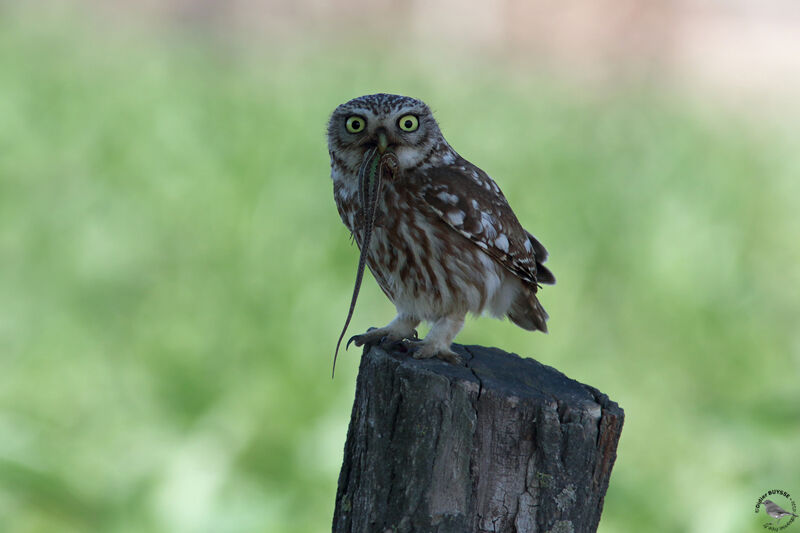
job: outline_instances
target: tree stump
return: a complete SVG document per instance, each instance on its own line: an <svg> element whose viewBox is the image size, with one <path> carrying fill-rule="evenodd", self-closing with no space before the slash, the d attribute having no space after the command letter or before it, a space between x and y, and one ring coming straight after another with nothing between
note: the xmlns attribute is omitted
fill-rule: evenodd
<svg viewBox="0 0 800 533"><path fill-rule="evenodd" d="M416 360L402 353L388 353L378 346L363 351L336 499L333 527L335 533L433 532L444 533L487 532L589 532L597 529L624 419L624 410L602 393L536 361L489 347L452 345L466 362L466 368L435 360Z"/></svg>

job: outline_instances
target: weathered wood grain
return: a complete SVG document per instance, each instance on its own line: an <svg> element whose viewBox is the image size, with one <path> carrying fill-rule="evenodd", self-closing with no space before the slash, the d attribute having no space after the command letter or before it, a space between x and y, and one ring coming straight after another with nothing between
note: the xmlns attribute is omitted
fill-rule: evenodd
<svg viewBox="0 0 800 533"><path fill-rule="evenodd" d="M388 353L377 346L363 352L337 494L333 532L584 532L597 530L625 412L598 390L568 378L551 367L492 348L452 345L467 362L466 368L434 360L415 360L402 353Z"/></svg>

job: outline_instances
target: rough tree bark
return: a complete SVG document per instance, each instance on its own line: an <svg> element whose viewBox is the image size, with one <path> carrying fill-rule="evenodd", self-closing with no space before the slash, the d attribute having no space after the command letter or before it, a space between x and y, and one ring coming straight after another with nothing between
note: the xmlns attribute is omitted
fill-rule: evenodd
<svg viewBox="0 0 800 533"><path fill-rule="evenodd" d="M363 352L336 499L333 529L336 533L432 532L445 533L486 532L589 532L597 529L624 419L624 411L600 391L568 378L551 367L493 348L453 345L453 349L467 361L466 368L434 360L415 360L401 353L388 353L377 346Z"/></svg>

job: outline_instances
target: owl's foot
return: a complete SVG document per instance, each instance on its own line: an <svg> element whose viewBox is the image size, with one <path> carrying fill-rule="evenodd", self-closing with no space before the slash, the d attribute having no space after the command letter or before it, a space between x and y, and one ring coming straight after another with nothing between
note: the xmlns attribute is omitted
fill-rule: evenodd
<svg viewBox="0 0 800 533"><path fill-rule="evenodd" d="M425 339L421 341L417 341L403 342L408 346L410 354L417 359L426 359L435 357L442 360L455 364L463 365L464 364L460 356L451 350L451 343L463 325L464 321L464 315L460 314L454 314L442 317L433 322L432 327Z"/></svg>
<svg viewBox="0 0 800 533"><path fill-rule="evenodd" d="M362 334L352 336L347 342L346 349L352 342L358 347L362 346L389 345L396 344L406 339L416 340L418 338L416 330L413 330L410 335L405 336L389 329L388 326L384 328L373 328Z"/></svg>
<svg viewBox="0 0 800 533"><path fill-rule="evenodd" d="M352 341L358 346L369 345L393 345L405 339L418 339L416 328L420 321L403 313L399 313L388 325L382 328L371 328L365 333L351 337L348 341L346 347L348 347Z"/></svg>
<svg viewBox="0 0 800 533"><path fill-rule="evenodd" d="M464 365L463 359L458 354L451 350L449 346L444 347L440 345L423 340L421 341L410 341L404 342L409 348L409 352L412 357L416 359L423 359L436 358L453 364Z"/></svg>

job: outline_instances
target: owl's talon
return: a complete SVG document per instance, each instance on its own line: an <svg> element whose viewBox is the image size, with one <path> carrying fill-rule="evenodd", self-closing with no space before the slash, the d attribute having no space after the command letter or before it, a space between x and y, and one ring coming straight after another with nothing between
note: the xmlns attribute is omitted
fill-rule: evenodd
<svg viewBox="0 0 800 533"><path fill-rule="evenodd" d="M355 335L348 339L348 340L346 344L345 350L349 349L350 344L354 342L355 342L357 347L361 346L358 339L359 335Z"/></svg>
<svg viewBox="0 0 800 533"><path fill-rule="evenodd" d="M346 345L346 350L352 342L358 347L366 345L373 346L379 345L377 346L389 345L393 346L403 341L403 339L384 328L379 329L373 327L368 329L365 333L352 336L348 341ZM416 340L416 330L414 330L414 337Z"/></svg>
<svg viewBox="0 0 800 533"><path fill-rule="evenodd" d="M415 341L407 340L402 343L408 347L408 353L415 359L425 359L436 358L453 364L464 365L463 359L449 348L446 348L437 350L435 346L424 341Z"/></svg>
<svg viewBox="0 0 800 533"><path fill-rule="evenodd" d="M352 336L348 341L346 345L346 349L348 349L350 344L354 342L357 347L360 347L366 345L374 345L382 343L383 337L379 336L370 335L370 331L376 328L372 328L366 333Z"/></svg>
<svg viewBox="0 0 800 533"><path fill-rule="evenodd" d="M464 366L464 362L462 358L456 353L449 349L440 351L434 356L440 359L453 364Z"/></svg>

